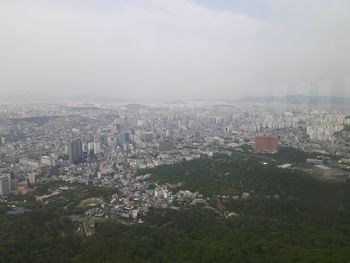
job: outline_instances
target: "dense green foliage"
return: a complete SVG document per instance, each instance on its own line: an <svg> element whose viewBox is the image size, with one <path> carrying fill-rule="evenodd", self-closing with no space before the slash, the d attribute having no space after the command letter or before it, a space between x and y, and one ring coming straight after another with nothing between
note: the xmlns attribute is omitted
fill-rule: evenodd
<svg viewBox="0 0 350 263"><path fill-rule="evenodd" d="M279 147L279 148L278 152L272 155L272 158L276 160L281 162L285 162L299 164L305 163L307 158L315 157L314 156L314 154L311 154L294 148L286 147Z"/></svg>
<svg viewBox="0 0 350 263"><path fill-rule="evenodd" d="M231 262L344 262L350 255L348 248L350 243L343 229L305 225L296 226L290 223L277 221L273 219L250 217L242 217L231 219L226 219L207 209L197 208L175 211L156 210L147 218L148 224L129 227L114 223L100 224L98 234L84 244L83 250L87 252L80 254L77 259L87 262Z"/></svg>
<svg viewBox="0 0 350 263"><path fill-rule="evenodd" d="M77 242L78 238L72 235L72 226L71 222L60 214L50 209L37 209L37 210L18 216L8 216L0 215L0 262L67 262L64 260L72 256L71 251L78 248L80 242Z"/></svg>
<svg viewBox="0 0 350 263"><path fill-rule="evenodd" d="M155 210L146 218L147 224L127 226L116 222L107 222L98 224L96 235L90 238L78 237L69 232L70 223L61 219L58 214L48 212L32 213L17 219L12 218L5 220L1 217L0 262L282 262L337 262L346 262L350 255L349 247L350 243L349 239L350 229L344 226L337 226L310 224L294 224L273 219L244 216L226 219L208 209L198 208L193 208L178 211L170 210Z"/></svg>
<svg viewBox="0 0 350 263"><path fill-rule="evenodd" d="M178 188L194 191L198 191L209 197L219 195L230 196L239 195L244 192L250 192L252 197L246 200L229 198L225 200L227 207L236 212L248 215L275 217L294 220L292 221L304 222L305 220L314 221L319 221L331 223L339 219L337 215L341 210L343 214L347 211L342 208L345 206L344 196L349 196L350 192L345 192L345 188L344 184L338 183L326 182L316 179L297 170L279 169L273 164L269 165L265 165L256 157L240 154L235 154L231 157L202 160L196 160L168 166L162 166L148 172L152 172L152 180L161 184L167 182L175 184L182 183ZM346 218L350 220L350 216Z"/></svg>
<svg viewBox="0 0 350 263"><path fill-rule="evenodd" d="M214 208L217 201L223 202L226 212L235 212L240 215L226 218L212 208L195 206L178 210L162 209L154 209L144 218L145 223L140 225L127 225L110 221L98 223L95 236L87 238L74 235L72 224L62 212L67 202L60 203L59 199L49 205L32 206L32 211L21 216L12 216L0 215L0 262L231 262L350 262L350 182L338 183L318 180L299 171L279 169L273 163L264 165L259 157L243 154L234 153L232 157L223 157L195 160L144 171L140 173L150 172L153 183L180 183L177 188L198 191L211 199L209 202ZM87 196L82 186L77 188L77 194L67 191L64 195L75 200L102 194L99 189L89 189ZM248 198L237 198L244 192L248 192L252 195ZM62 207L58 211L55 207Z"/></svg>

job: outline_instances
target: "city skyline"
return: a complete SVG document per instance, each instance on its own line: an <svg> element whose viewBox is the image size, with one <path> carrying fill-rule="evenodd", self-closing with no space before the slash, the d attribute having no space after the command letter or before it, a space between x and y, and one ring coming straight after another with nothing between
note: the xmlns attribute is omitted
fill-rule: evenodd
<svg viewBox="0 0 350 263"><path fill-rule="evenodd" d="M100 263L121 262L219 262L350 262L350 0L49 0L0 0L0 262Z"/></svg>

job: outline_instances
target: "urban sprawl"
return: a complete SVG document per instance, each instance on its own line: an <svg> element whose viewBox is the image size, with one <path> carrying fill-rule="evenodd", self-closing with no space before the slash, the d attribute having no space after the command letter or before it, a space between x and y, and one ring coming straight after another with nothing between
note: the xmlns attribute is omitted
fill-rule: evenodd
<svg viewBox="0 0 350 263"><path fill-rule="evenodd" d="M39 183L60 181L66 183L50 193L36 197L39 202L48 202L50 198L78 184L106 187L118 190L108 202L100 198L94 198L86 200L92 207L86 210L84 217L92 221L108 218L142 223L142 217L152 207L165 207L178 209L178 205L206 204L207 200L200 193L188 191L176 191L176 185L167 184L150 186L148 168L204 157L209 158L216 154L225 154L230 155L232 151L243 151L242 147L249 146L252 152L275 152L280 147L292 147L308 152L317 153L320 157L308 160L320 174L335 171L347 177L350 166L350 115L347 109L321 109L305 105L249 103L215 103L193 102L172 104L134 104L130 103L110 104L81 104L77 103L49 104L0 105L0 194L2 201L13 195L24 196L31 192ZM85 220L84 229L86 234L92 234L93 230ZM248 198L250 193L243 193L236 198ZM337 156L336 162L328 157L321 156ZM284 164L283 168L290 168L291 164Z"/></svg>

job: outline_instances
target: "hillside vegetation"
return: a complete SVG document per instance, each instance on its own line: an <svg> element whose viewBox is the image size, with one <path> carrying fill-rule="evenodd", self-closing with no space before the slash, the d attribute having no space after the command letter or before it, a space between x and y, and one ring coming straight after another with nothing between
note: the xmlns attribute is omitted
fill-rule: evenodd
<svg viewBox="0 0 350 263"><path fill-rule="evenodd" d="M315 179L299 171L280 169L272 162L264 165L259 157L248 154L235 153L230 157L219 157L211 159L202 159L140 171L140 173L151 173L151 183L167 183L176 184L178 188L202 193L208 200L209 206L194 206L177 210L165 209L153 209L144 219L144 224L134 225L125 225L114 221L105 221L97 224L95 235L89 238L78 236L73 232L72 224L60 210L55 209L56 201L49 206L32 206L31 212L18 216L0 215L0 262L231 262L349 262L350 255L350 182L342 183L327 182ZM214 210L217 202L221 202L226 212L235 212L236 216L226 217ZM249 198L240 198L243 192L250 193ZM92 189L96 193L102 194L98 189ZM84 198L92 195L84 194Z"/></svg>

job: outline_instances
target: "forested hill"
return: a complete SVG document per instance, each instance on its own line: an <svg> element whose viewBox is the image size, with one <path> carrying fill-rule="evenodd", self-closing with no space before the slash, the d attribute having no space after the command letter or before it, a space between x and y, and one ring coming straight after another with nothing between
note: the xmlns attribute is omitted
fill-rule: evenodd
<svg viewBox="0 0 350 263"><path fill-rule="evenodd" d="M177 185L176 191L181 189L201 192L207 201L207 205L187 206L177 210L171 209L153 209L144 219L144 224L127 225L112 221L98 222L95 235L91 237L80 237L73 232L72 223L54 207L32 206L31 211L19 216L0 215L0 262L231 262L350 262L350 182L342 183L321 181L299 171L276 168L275 162L263 163L260 158L247 154L234 154L230 157L222 156L211 159L201 159L139 172L152 174L150 180L155 184L171 183ZM241 199L242 193L250 193L249 197ZM234 211L234 216L227 217L223 215ZM221 203L221 211L217 209L217 203Z"/></svg>

